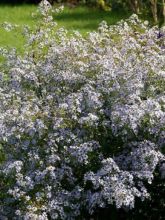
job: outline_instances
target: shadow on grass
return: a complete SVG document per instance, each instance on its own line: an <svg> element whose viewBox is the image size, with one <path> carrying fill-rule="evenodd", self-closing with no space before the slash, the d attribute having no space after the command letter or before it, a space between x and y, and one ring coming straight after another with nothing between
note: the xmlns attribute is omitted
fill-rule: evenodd
<svg viewBox="0 0 165 220"><path fill-rule="evenodd" d="M54 18L57 22L65 24L67 23L67 26L75 29L82 30L92 30L97 29L98 26L100 22L104 20L107 21L108 24L111 25L116 23L122 19L124 19L128 18L131 14L132 13L120 11L116 11L108 12L102 11L98 9L92 8L84 8L86 7L82 8L70 9L64 10L61 14L55 15L54 14Z"/></svg>

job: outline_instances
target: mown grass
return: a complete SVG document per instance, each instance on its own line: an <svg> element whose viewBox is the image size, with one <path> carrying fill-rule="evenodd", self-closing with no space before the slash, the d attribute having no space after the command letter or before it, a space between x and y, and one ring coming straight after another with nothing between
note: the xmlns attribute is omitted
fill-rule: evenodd
<svg viewBox="0 0 165 220"><path fill-rule="evenodd" d="M17 24L22 26L26 24L32 26L34 25L34 21L31 16L32 12L36 11L36 7L32 5L32 6L25 5L21 6L8 6L0 5L0 23L7 22L14 24ZM20 29L20 33L14 31L8 32L0 28L0 46L13 47L15 47L19 49L20 50L22 50L23 44L24 42L23 37Z"/></svg>
<svg viewBox="0 0 165 220"><path fill-rule="evenodd" d="M114 24L118 21L129 17L131 13L120 11L106 12L95 8L79 7L74 8L64 7L64 11L57 15L54 15L54 19L56 20L60 27L66 27L69 31L76 30L80 31L84 35L93 30L96 30L99 24L102 20L106 20L110 24ZM26 24L32 27L36 24L36 19L32 18L31 14L37 10L37 6L31 5L22 5L14 6L4 5L0 5L0 24L6 21L15 24L22 26ZM0 46L15 47L22 51L24 42L22 35L20 33L12 31L11 32L7 32L0 28Z"/></svg>

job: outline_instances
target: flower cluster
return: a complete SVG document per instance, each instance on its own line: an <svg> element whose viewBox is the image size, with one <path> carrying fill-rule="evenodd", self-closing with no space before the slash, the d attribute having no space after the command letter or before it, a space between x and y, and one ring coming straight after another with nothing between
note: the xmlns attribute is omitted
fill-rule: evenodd
<svg viewBox="0 0 165 220"><path fill-rule="evenodd" d="M164 176L164 162L165 158L163 154L165 141L165 59L164 34L159 37L159 31L157 27L150 28L134 15L126 21L121 21L116 25L108 27L103 21L97 32L92 32L85 38L76 32L70 36L65 29L59 28L52 18L50 4L45 0L39 5L43 19L34 31L26 31L27 42L25 56L18 56L15 50L9 51L1 48L0 52L5 58L5 62L0 65L0 152L3 156L0 160L1 194L0 212L4 216L14 219L36 220L57 219L75 219L84 212L93 213L97 207L105 207L109 204L115 204L117 208L124 207L133 208L137 196L143 200L149 197L147 190L146 183L152 184L156 168L160 166L160 175Z"/></svg>

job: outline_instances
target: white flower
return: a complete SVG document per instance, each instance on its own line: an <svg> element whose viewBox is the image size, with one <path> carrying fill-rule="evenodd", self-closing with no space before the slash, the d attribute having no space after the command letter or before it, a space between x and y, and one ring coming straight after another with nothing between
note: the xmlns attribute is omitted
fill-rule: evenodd
<svg viewBox="0 0 165 220"><path fill-rule="evenodd" d="M90 33L85 39L78 32L68 37L67 31L62 28L58 28L51 15L52 8L49 2L45 0L39 6L42 19L33 32L27 31L27 49L24 55L18 56L15 50L9 51L0 48L0 54L5 57L5 62L0 68L0 150L3 156L0 166L0 174L2 178L1 188L3 195L2 214L9 213L7 218L12 219L38 220L57 219L76 219L80 217L82 208L89 214L93 213L98 207L104 208L109 204L115 204L117 208L133 208L137 197L142 200L149 197L147 190L144 186L146 182L152 184L156 168L160 165L160 173L164 178L164 161L163 148L165 140L165 103L164 88L165 90L163 36L159 42L157 38L158 29L156 27L150 28L135 15L129 19L109 27L104 21L100 26L98 31Z"/></svg>

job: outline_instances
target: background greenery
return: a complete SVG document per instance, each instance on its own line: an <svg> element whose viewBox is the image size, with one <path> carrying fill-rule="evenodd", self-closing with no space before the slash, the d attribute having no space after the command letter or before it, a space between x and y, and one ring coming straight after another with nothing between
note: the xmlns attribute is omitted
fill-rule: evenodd
<svg viewBox="0 0 165 220"><path fill-rule="evenodd" d="M114 24L118 21L124 18L127 18L132 14L128 11L112 11L110 12L98 9L99 8L90 8L86 6L78 6L75 8L66 6L61 14L54 15L54 18L57 22L59 26L67 28L70 32L74 30L78 30L84 35L93 30L96 30L99 24L102 20L106 20L109 25ZM0 5L0 24L6 21L13 24L17 24L23 27L25 24L33 27L37 21L36 18L32 18L32 13L36 12L37 6L33 5L17 5L13 6L9 5ZM24 40L21 33L13 31L7 32L0 27L0 46L15 47L22 51L23 49Z"/></svg>
<svg viewBox="0 0 165 220"><path fill-rule="evenodd" d="M48 0L57 7L61 3L65 5L64 11L60 14L55 16L55 20L58 22L59 26L63 26L71 31L75 29L80 31L84 36L88 31L96 30L99 24L102 20L106 20L108 24L114 24L118 21L122 19L128 18L132 13L138 13L140 18L149 20L151 24L158 24L159 26L163 25L165 18L165 0ZM36 10L37 5L41 0L0 0L0 24L6 21L12 23L22 25L26 24L32 27L35 24L36 20L31 17L32 12ZM0 46L4 46L15 47L21 50L24 42L21 34L15 33L16 32L7 33L0 29Z"/></svg>
<svg viewBox="0 0 165 220"><path fill-rule="evenodd" d="M75 30L79 30L84 36L90 31L96 30L100 22L105 19L109 25L114 24L118 21L122 19L128 18L132 13L138 13L140 18L149 20L151 24L157 24L161 26L164 22L165 5L163 5L164 0L49 0L53 5L54 3L57 8L61 3L65 5L63 12L59 14L54 16L55 20L56 20L60 27L64 27L70 31ZM25 24L31 27L36 23L36 19L32 18L31 14L36 11L36 4L40 2L40 0L0 0L0 22L1 24L6 21L13 24L17 24L21 26ZM0 28L0 46L15 47L22 51L23 49L24 40L21 34L14 31L9 33ZM155 7L156 12L152 9Z"/></svg>
<svg viewBox="0 0 165 220"><path fill-rule="evenodd" d="M74 5L80 5L80 4L97 7L106 11L115 10L119 8L122 9L130 10L135 13L138 14L143 14L147 13L148 15L152 15L154 23L163 23L165 20L165 0L49 0L49 2L53 4L56 3L67 3L73 6ZM28 3L32 3L36 4L40 2L40 0L1 0L1 3L15 4Z"/></svg>

